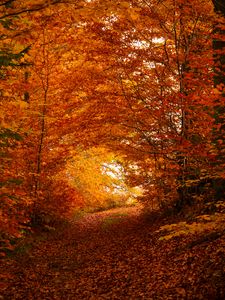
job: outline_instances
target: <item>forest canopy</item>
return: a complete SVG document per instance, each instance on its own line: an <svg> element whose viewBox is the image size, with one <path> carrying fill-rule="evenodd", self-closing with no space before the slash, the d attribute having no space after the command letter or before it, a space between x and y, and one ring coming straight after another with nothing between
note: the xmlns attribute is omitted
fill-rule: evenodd
<svg viewBox="0 0 225 300"><path fill-rule="evenodd" d="M4 249L11 239L20 237L26 228L50 219L68 217L74 209L89 206L100 208L124 204L131 197L136 198L146 207L153 210L158 209L173 208L180 212L185 206L224 199L225 175L225 121L224 116L225 76L225 6L223 1L198 0L158 0L118 1L103 0L83 1L76 0L60 1L6 0L0 2L0 20L1 32L0 67L1 127L0 132L1 154L1 205L0 226ZM115 189L124 191L115 194Z"/></svg>

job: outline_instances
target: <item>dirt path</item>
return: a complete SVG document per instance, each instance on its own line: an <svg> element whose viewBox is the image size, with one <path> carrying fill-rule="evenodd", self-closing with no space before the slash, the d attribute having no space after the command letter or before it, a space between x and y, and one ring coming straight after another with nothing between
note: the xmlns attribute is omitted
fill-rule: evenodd
<svg viewBox="0 0 225 300"><path fill-rule="evenodd" d="M193 249L186 250L187 241L180 239L165 242L159 241L159 235L156 231L160 224L154 223L147 223L141 220L138 208L118 209L86 216L80 220L75 221L62 232L57 232L47 235L45 239L39 242L29 250L17 255L16 259L5 260L3 284L3 294L0 299L21 299L25 300L34 299L40 300L51 299L71 299L75 300L86 299L125 299L129 300L146 299L202 299L206 300L223 299L224 285L221 281L219 272L222 272L220 256L218 255L216 263L211 261L216 258L212 254L218 244L224 242L219 240L208 244L206 249L205 245L198 245Z"/></svg>

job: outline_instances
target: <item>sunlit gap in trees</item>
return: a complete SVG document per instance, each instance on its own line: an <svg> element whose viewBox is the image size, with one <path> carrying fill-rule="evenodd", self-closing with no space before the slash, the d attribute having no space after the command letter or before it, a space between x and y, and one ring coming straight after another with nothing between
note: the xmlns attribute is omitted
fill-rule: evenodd
<svg viewBox="0 0 225 300"><path fill-rule="evenodd" d="M107 163L103 163L102 167L101 167L103 174L106 174L113 179L115 179L119 182L117 184L113 183L112 184L112 191L107 185L105 188L108 193L111 193L115 195L122 196L127 199L125 203L126 204L134 204L137 197L142 195L143 191L141 186L130 187L125 183L126 179L126 176L124 167L119 163L115 162Z"/></svg>
<svg viewBox="0 0 225 300"><path fill-rule="evenodd" d="M99 147L100 148L94 148L87 150L79 150L68 163L66 170L66 175L71 186L81 194L84 200L84 207L89 207L102 209L107 208L135 204L137 201L137 197L141 196L142 192L141 187L135 186L130 186L127 182L126 177L127 175L124 167L122 158L107 150Z"/></svg>

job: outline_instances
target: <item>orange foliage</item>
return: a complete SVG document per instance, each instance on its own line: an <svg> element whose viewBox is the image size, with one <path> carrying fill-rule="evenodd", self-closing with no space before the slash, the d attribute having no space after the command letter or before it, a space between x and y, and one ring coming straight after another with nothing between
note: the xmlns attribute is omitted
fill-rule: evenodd
<svg viewBox="0 0 225 300"><path fill-rule="evenodd" d="M5 155L1 181L22 180L21 184L15 186L11 182L3 187L3 233L13 236L10 232L9 218L13 231L19 228L19 223L27 222L27 215L41 214L64 215L74 206L81 206L85 201L78 191L70 186L65 174L66 167L77 149L89 149L94 146L103 146L124 159L124 173L129 186L143 186L146 195L145 199L156 206L162 206L167 202L171 203L179 198L188 198L191 187L216 177L224 177L224 163L216 164L224 152L222 130L224 123L215 124L214 114L217 106L223 106L223 83L213 88L215 76L213 69L212 27L217 19L211 1L205 0L200 3L196 0L188 1L135 1L73 1L64 4L59 1L27 1L14 1L1 4L1 26L3 30L1 41L3 46L1 75L3 82L1 89L1 105L2 137ZM215 144L215 136L218 131L220 135ZM15 194L20 200L12 200ZM23 140L17 141L17 134Z"/></svg>

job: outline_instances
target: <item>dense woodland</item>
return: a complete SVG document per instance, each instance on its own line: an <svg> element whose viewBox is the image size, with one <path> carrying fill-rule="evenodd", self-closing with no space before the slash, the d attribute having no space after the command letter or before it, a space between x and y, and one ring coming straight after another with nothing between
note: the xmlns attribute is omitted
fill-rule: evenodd
<svg viewBox="0 0 225 300"><path fill-rule="evenodd" d="M1 125L0 132L1 154L0 251L4 261L27 236L35 234L37 228L60 230L57 226L79 214L132 205L142 206L143 214L157 223L155 215L187 218L175 224L171 221L159 223L157 239L169 244L169 240L183 236L189 238L193 234L201 234L201 241L224 239L225 227L225 108L225 4L223 0L138 0L134 1L100 0L2 0L0 4L0 71ZM27 299L222 299L225 288L221 285L220 290L206 291L203 298L186 295L183 290L176 290L176 297L164 296L149 298L142 292L133 298L122 296L104 298L87 296L68 298L57 295L44 298L30 295ZM8 299L26 299L11 295ZM225 255L221 245L218 251ZM147 230L143 224L143 233Z"/></svg>

